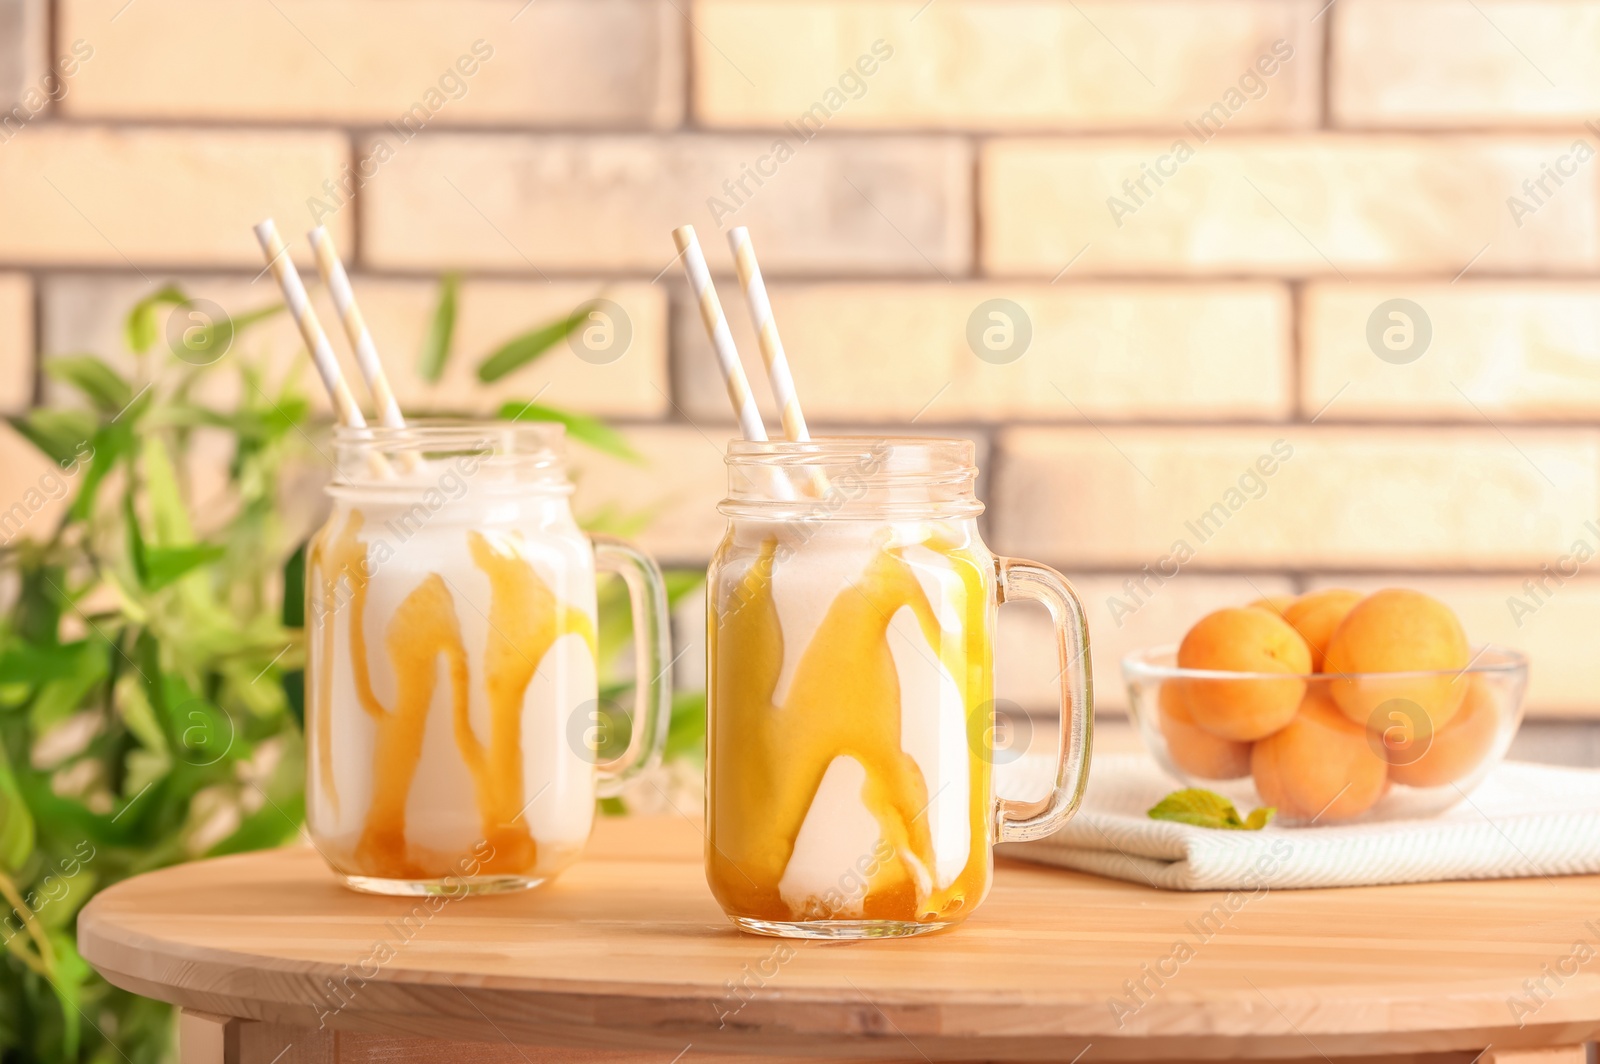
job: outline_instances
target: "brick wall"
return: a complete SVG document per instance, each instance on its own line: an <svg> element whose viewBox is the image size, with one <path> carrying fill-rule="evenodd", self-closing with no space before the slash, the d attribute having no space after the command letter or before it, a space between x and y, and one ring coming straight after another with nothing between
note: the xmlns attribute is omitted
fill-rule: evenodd
<svg viewBox="0 0 1600 1064"><path fill-rule="evenodd" d="M657 507L646 541L668 561L702 563L720 532L721 446L733 424L673 260L669 228L693 221L722 275L730 267L719 229L751 226L811 420L821 427L962 433L981 441L989 542L1074 573L1092 613L1102 705L1120 705L1115 661L1126 649L1174 638L1202 610L1296 587L1403 582L1434 590L1459 608L1473 636L1534 652L1533 711L1550 716L1600 715L1600 576L1586 567L1530 598L1522 585L1582 543L1600 545L1600 181L1600 2L1589 0L666 0L54 0L0 0L0 90L23 103L0 132L0 404L11 412L39 398L35 352L118 346L117 317L136 294L171 278L233 310L271 300L248 225L270 212L289 235L323 219L352 260L357 287L406 401L488 411L505 398L533 396L615 417L655 459L647 470L582 455L581 506ZM623 358L596 366L566 350L487 391L470 380L473 358L527 322L562 312L599 291L625 308L634 334ZM430 400L412 370L437 272L463 271L461 346L450 379ZM1007 623L1006 693L1028 705L1050 701L1040 619L1023 613ZM1030 340L996 350L973 346L997 305ZM17 440L1 435L0 493L31 476ZM286 322L269 334L285 368L300 358ZM1278 440L1290 456L1230 494ZM1229 516L1202 538L1189 525L1221 501ZM1161 584L1140 570L1168 568L1178 539L1193 553ZM734 330L757 371L749 329L736 314Z"/></svg>

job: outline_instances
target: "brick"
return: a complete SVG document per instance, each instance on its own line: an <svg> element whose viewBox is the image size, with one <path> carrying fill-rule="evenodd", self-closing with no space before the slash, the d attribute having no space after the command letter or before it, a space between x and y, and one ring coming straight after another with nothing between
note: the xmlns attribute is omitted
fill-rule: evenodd
<svg viewBox="0 0 1600 1064"><path fill-rule="evenodd" d="M1570 126L1600 114L1600 71L1592 59L1600 47L1600 4L1589 0L1481 0L1468 6L1447 0L1410 0L1401 4L1380 0L1342 0L1334 13L1330 106L1338 124L1347 126L1456 128Z"/></svg>
<svg viewBox="0 0 1600 1064"><path fill-rule="evenodd" d="M1456 275L1469 266L1481 272L1571 273L1600 267L1600 181L1569 181L1530 216L1513 217L1506 196L1571 149L1571 136L1362 137L1316 134L1282 138L1231 136L1208 142L1187 131L1182 139L1195 152L1178 165L1175 139L1122 137L1091 141L997 140L985 146L981 160L982 265L988 274L1054 277L1071 263L1072 274L1248 274L1339 277L1406 272Z"/></svg>
<svg viewBox="0 0 1600 1064"><path fill-rule="evenodd" d="M1457 283L1311 284L1303 295L1301 411L1327 421L1346 419L1459 420L1482 424L1485 419L1591 419L1600 413L1600 284L1464 280ZM1392 350L1383 344L1383 329L1407 327L1404 320L1390 318L1392 299L1407 299L1422 309L1398 311L1411 320L1411 334L1395 333L1395 342L1408 349ZM1376 347L1368 338L1369 327L1377 330ZM1429 338L1426 347L1419 346L1425 331Z"/></svg>
<svg viewBox="0 0 1600 1064"><path fill-rule="evenodd" d="M49 459L7 424L0 423L0 547L31 538L41 542L49 539L69 503L76 486L71 475L65 474Z"/></svg>
<svg viewBox="0 0 1600 1064"><path fill-rule="evenodd" d="M0 0L0 100L7 111L20 102L24 107L24 115L32 115L48 109L45 99L53 85L41 85L40 80L47 65L48 15L47 0ZM6 126L4 131L12 133L12 127ZM11 119L19 117L13 112Z"/></svg>
<svg viewBox="0 0 1600 1064"><path fill-rule="evenodd" d="M861 284L769 285L773 306L808 416L819 423L870 420L940 422L1021 418L1082 419L1280 418L1288 414L1291 312L1285 289L1273 284L1172 285L1168 284ZM696 420L732 421L731 409L694 304L685 300L675 316L684 408ZM758 349L734 278L719 281L746 367L769 416L776 421ZM1000 308L1012 324L998 351L984 344L983 331L996 325L982 306L1001 298L1021 309ZM1019 356L1006 362L1024 332L1031 336ZM916 357L884 357L896 352L914 352Z"/></svg>
<svg viewBox="0 0 1600 1064"><path fill-rule="evenodd" d="M666 358L667 300L662 288L641 283L562 282L558 283L468 279L460 285L454 353L439 384L430 385L417 374L417 357L432 318L438 290L433 282L356 276L351 280L403 409L491 416L507 400L525 401L537 395L540 403L604 416L657 417L668 410ZM122 275L72 274L50 277L44 287L42 332L46 350L122 353L122 324L127 308L151 288L143 280ZM476 379L477 364L504 341L536 325L561 318L598 293L621 307L633 335L628 347L612 362L581 360L572 345L563 342L532 364L490 385ZM234 353L266 352L275 380L292 367L302 374L301 385L325 414L328 404L307 362L301 339L286 313L260 327ZM190 296L210 300L232 315L278 301L271 279L206 275L178 277L177 282ZM339 352L359 397L364 395L332 306L318 286L312 299ZM236 381L232 374L216 374L206 397L224 403L235 401Z"/></svg>
<svg viewBox="0 0 1600 1064"><path fill-rule="evenodd" d="M1083 2L985 3L977 0L828 2L701 0L695 4L694 74L695 116L706 125L742 128L779 126L807 114L830 129L959 128L978 130L1175 128L1209 108L1232 88L1242 103L1230 124L1240 128L1304 128L1316 123L1319 90L1320 24L1310 21L1317 5L1307 1L1226 0L1202 7L1159 0L1128 3ZM1274 76L1238 82L1263 55ZM1288 61L1280 64L1271 51L1279 40Z"/></svg>
<svg viewBox="0 0 1600 1064"><path fill-rule="evenodd" d="M1380 578L1365 575L1322 575L1312 582L1314 586L1345 586L1365 591L1394 586L1413 587L1445 601L1456 611L1473 644L1492 643L1520 650L1530 658L1529 686L1525 702L1529 715L1545 717L1595 717L1600 711L1594 693L1600 685L1600 660L1594 653L1592 634L1600 623L1600 584L1593 559L1580 565L1570 550L1581 539L1590 551L1600 551L1600 531L1579 528L1568 544L1540 561L1551 569L1548 575L1533 567L1525 574L1469 576L1392 575ZM1528 588L1529 579L1543 582Z"/></svg>
<svg viewBox="0 0 1600 1064"><path fill-rule="evenodd" d="M31 404L34 392L35 362L33 285L29 275L17 273L0 273L0 413L19 413Z"/></svg>
<svg viewBox="0 0 1600 1064"><path fill-rule="evenodd" d="M1178 642L1191 624L1205 614L1222 607L1241 605L1265 596L1292 592L1289 577L1272 574L1241 575L1186 572L1158 587L1149 582L1148 591L1130 590L1125 581L1139 579L1139 574L1088 573L1069 576L1085 609L1090 631L1096 707L1099 712L1126 711L1127 700L1120 662L1129 653ZM1048 614L1038 605L1008 605L1000 610L996 646L997 694L1034 713L1053 712L1059 703L1055 642Z"/></svg>
<svg viewBox="0 0 1600 1064"><path fill-rule="evenodd" d="M683 111L682 17L664 0L545 0L529 5L483 0L278 0L273 5L220 5L202 0L165 0L126 7L126 0L62 0L62 38L92 40L98 49L63 105L67 113L86 117L397 123L418 103L413 121L431 126L476 124L631 128L676 126Z"/></svg>
<svg viewBox="0 0 1600 1064"><path fill-rule="evenodd" d="M362 192L363 255L369 265L409 269L449 266L505 270L635 270L650 278L675 264L670 230L689 221L697 225L713 268L732 268L719 223L752 227L767 272L820 273L838 271L929 275L965 273L971 262L971 160L966 144L941 138L832 139L810 143L789 136L789 156L772 147L781 138L770 136L682 137L443 134L420 138L395 155ZM749 166L775 170L759 187ZM743 175L748 196L726 190ZM712 199L734 212L713 214Z"/></svg>
<svg viewBox="0 0 1600 1064"><path fill-rule="evenodd" d="M1521 429L1506 437L1493 427L1383 430L1291 425L1223 429L1013 429L1000 437L998 475L991 490L993 547L1068 567L1258 569L1350 567L1379 570L1460 568L1480 570L1534 565L1563 550L1595 513L1600 494L1600 435L1585 430ZM1289 454L1268 477L1247 477L1280 438Z"/></svg>
<svg viewBox="0 0 1600 1064"><path fill-rule="evenodd" d="M689 425L636 426L626 430L626 437L646 461L636 464L576 446L569 451L578 487L573 505L580 522L601 515L622 519L650 515L645 529L631 538L663 564L702 564L711 557L724 532L726 519L714 508L725 493L726 479L723 450L727 437L720 434L705 436Z"/></svg>
<svg viewBox="0 0 1600 1064"><path fill-rule="evenodd" d="M0 260L116 267L196 263L261 268L261 255L250 226L267 216L276 216L287 240L309 225L308 198L347 161L347 141L336 133L67 127L58 125L29 127L0 150ZM336 240L349 247L351 212L343 211L327 222Z"/></svg>

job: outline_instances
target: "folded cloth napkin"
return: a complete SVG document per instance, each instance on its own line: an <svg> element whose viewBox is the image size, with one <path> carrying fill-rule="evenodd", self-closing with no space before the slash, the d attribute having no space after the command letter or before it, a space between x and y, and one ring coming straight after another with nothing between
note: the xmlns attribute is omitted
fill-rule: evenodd
<svg viewBox="0 0 1600 1064"><path fill-rule="evenodd" d="M1504 762L1455 806L1435 817L1298 828L1269 827L1260 831L1222 830L1149 819L1145 812L1168 793L1185 785L1166 775L1146 754L1096 756L1084 804L1074 818L1047 839L999 846L1002 855L1175 890L1220 890L1330 887L1432 881L1600 873L1600 772L1516 762ZM1029 797L1048 789L1053 761L1026 757L998 773L997 788L1006 796Z"/></svg>

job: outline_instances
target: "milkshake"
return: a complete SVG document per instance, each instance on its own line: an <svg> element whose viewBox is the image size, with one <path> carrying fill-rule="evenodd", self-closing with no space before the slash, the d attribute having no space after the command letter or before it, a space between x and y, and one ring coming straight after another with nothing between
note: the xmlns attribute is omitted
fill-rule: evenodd
<svg viewBox="0 0 1600 1064"><path fill-rule="evenodd" d="M950 925L970 915L989 890L1002 807L992 793L993 631L1006 565L991 554L978 534L971 443L955 440L816 439L804 442L735 442L730 449L729 528L708 574L708 881L717 900L741 928L764 933L832 937L910 934ZM1065 753L1078 765L1044 814L1057 823L1070 813L1087 754L1087 672L1073 668Z"/></svg>
<svg viewBox="0 0 1600 1064"><path fill-rule="evenodd" d="M588 837L597 789L596 561L621 570L649 607L637 624L647 660L659 658L665 623L656 569L629 548L607 543L593 546L572 518L558 426L428 425L403 429L339 430L339 473L329 488L333 512L308 549L307 816L313 842L349 886L388 893L419 893L464 883L474 891L535 886L573 863ZM640 687L646 718L635 732L630 764L646 760L664 725L659 682Z"/></svg>

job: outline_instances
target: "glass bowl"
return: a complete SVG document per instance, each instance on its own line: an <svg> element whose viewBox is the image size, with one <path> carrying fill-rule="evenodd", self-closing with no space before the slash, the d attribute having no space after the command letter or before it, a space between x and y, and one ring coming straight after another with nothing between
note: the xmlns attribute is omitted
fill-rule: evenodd
<svg viewBox="0 0 1600 1064"><path fill-rule="evenodd" d="M1244 815L1259 805L1277 808L1276 823L1299 826L1433 816L1464 799L1504 757L1522 719L1528 664L1522 653L1492 644L1476 648L1467 668L1459 671L1339 674L1235 673L1178 668L1174 645L1129 654L1122 662L1132 719L1145 746L1167 772L1189 785L1226 795Z"/></svg>

